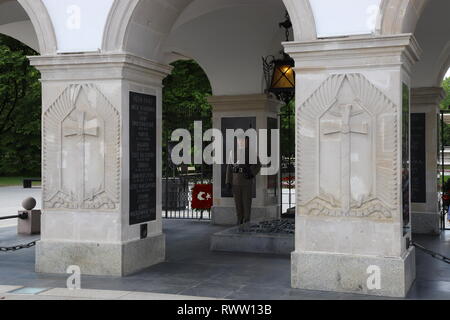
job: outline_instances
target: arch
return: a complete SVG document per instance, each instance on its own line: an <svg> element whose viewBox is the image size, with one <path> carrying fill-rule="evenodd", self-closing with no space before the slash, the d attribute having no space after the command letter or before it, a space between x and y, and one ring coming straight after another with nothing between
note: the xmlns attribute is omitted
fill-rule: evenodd
<svg viewBox="0 0 450 320"><path fill-rule="evenodd" d="M446 1L434 1L425 6L415 27L414 34L422 49L422 53L421 60L413 66L412 83L413 87L439 87L449 65L450 53L450 41L446 32L450 26L446 15L450 9L450 2Z"/></svg>
<svg viewBox="0 0 450 320"><path fill-rule="evenodd" d="M292 24L293 24L294 36L295 41L304 41L317 39L316 25L313 13L310 4L309 0L283 0L285 6L291 18Z"/></svg>
<svg viewBox="0 0 450 320"><path fill-rule="evenodd" d="M438 70L437 75L434 81L436 87L440 87L450 67L450 42L449 40L445 49L442 53L438 60L438 65L442 66L441 67L439 71Z"/></svg>
<svg viewBox="0 0 450 320"><path fill-rule="evenodd" d="M158 3L158 0L115 0L108 17L103 38L102 49L103 52L109 52L126 51L127 43L130 31L130 27L133 22L133 18L138 11L146 5L153 3ZM314 17L308 0L279 0L283 2L291 17L294 31L294 37L296 41L305 40L311 40L316 38L316 33ZM166 14L165 22L160 15L156 20L159 27L163 28L158 32L170 32L178 17L194 0L178 0L168 5L173 12L164 12L159 14ZM161 44L155 43L156 47Z"/></svg>
<svg viewBox="0 0 450 320"><path fill-rule="evenodd" d="M132 19L132 16L141 0L115 0L108 16L104 31L102 47L102 51L107 52L122 51L125 41L127 30L129 29L129 25Z"/></svg>
<svg viewBox="0 0 450 320"><path fill-rule="evenodd" d="M378 32L383 35L389 35L407 33L414 33L417 24L425 8L430 2L430 0L383 0L380 7L380 18L378 24Z"/></svg>
<svg viewBox="0 0 450 320"><path fill-rule="evenodd" d="M52 22L47 10L45 6L41 0L17 0L18 2L23 8L29 17L36 33L39 45L39 51L41 55L46 55L55 54L57 50L57 43L55 34Z"/></svg>
<svg viewBox="0 0 450 320"><path fill-rule="evenodd" d="M443 61L441 69L438 73L435 82L437 87L440 87L442 83L442 82L445 78L445 76L450 68L450 43L449 45L446 52L446 56L447 58ZM445 56L445 55L443 56L444 58Z"/></svg>

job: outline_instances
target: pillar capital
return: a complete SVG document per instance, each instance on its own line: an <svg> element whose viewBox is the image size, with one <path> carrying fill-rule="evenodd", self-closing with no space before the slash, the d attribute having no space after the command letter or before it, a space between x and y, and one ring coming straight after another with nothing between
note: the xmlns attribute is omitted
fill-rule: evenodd
<svg viewBox="0 0 450 320"><path fill-rule="evenodd" d="M321 39L312 41L290 42L284 43L285 51L296 61L296 72L314 72L324 67L328 69L339 69L353 67L367 68L378 67L381 65L394 65L403 66L409 73L412 66L419 60L422 51L418 43L412 34L401 34L401 35L369 37L361 37L357 36L353 37L343 38Z"/></svg>
<svg viewBox="0 0 450 320"><path fill-rule="evenodd" d="M441 101L445 99L446 95L445 90L441 87L423 87L419 88L413 88L411 92L412 106L424 106L435 107L439 108Z"/></svg>
<svg viewBox="0 0 450 320"><path fill-rule="evenodd" d="M103 54L75 54L59 55L33 56L29 57L31 64L37 68L42 74L42 81L78 81L109 80L113 79L118 80L124 79L136 81L140 83L156 84L160 86L163 79L170 74L172 67L127 53L119 53Z"/></svg>

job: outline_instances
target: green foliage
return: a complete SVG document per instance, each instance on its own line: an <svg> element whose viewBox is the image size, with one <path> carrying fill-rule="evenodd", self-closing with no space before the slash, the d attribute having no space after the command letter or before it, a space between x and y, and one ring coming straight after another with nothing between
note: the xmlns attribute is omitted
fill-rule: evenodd
<svg viewBox="0 0 450 320"><path fill-rule="evenodd" d="M447 95L445 99L441 102L441 108L447 110L449 110L450 106L450 76L443 81L442 86L444 89Z"/></svg>
<svg viewBox="0 0 450 320"><path fill-rule="evenodd" d="M295 157L295 101L294 98L291 102L281 108L280 115L281 130L280 131L280 151L283 158L291 157Z"/></svg>
<svg viewBox="0 0 450 320"><path fill-rule="evenodd" d="M174 68L171 74L163 82L164 87L163 92L163 107L164 141L171 137L169 135L174 129L183 128L193 131L194 120L199 120L203 121L203 128L206 130L211 128L211 118L212 114L211 107L206 98L211 95L211 87L208 79L206 75L199 65L195 61L189 60L187 61L181 60L171 64Z"/></svg>
<svg viewBox="0 0 450 320"><path fill-rule="evenodd" d="M169 141L174 130L181 128L189 130L193 137L194 121L202 121L204 132L212 127L212 109L206 98L212 94L211 86L206 74L198 64L192 60L180 60L170 64L174 67L172 73L164 79L163 84L164 85L163 94L163 159L167 159L167 141ZM162 162L166 164L167 160Z"/></svg>
<svg viewBox="0 0 450 320"><path fill-rule="evenodd" d="M0 155L0 175L8 176L19 175L40 175L41 151L41 89L39 81L40 76L38 71L30 65L27 56L37 54L33 50L21 43L4 35L0 35Z"/></svg>
<svg viewBox="0 0 450 320"><path fill-rule="evenodd" d="M447 96L441 103L441 109L444 110L449 110L450 104L450 77L448 78L447 78L443 81L442 86L446 92ZM443 142L445 146L450 146L450 125L444 123Z"/></svg>

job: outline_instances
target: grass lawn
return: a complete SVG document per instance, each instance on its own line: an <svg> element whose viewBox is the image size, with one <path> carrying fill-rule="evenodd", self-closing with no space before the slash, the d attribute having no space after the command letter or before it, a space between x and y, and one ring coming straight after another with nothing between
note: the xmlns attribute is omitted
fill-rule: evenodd
<svg viewBox="0 0 450 320"><path fill-rule="evenodd" d="M0 187L11 186L22 186L24 177L0 177ZM33 185L34 186L38 186L42 183L38 182L34 182ZM25 178L29 178L31 177L27 177Z"/></svg>

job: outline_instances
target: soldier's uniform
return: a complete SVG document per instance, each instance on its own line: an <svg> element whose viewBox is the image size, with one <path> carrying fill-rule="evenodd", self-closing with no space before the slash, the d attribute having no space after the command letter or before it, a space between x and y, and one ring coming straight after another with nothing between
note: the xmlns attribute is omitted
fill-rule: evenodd
<svg viewBox="0 0 450 320"><path fill-rule="evenodd" d="M232 187L233 194L235 201L236 212L239 226L240 225L251 221L251 211L253 195L253 185L256 175L260 172L261 166L258 161L258 164L251 165L249 164L230 164L227 166L226 179L226 184Z"/></svg>

